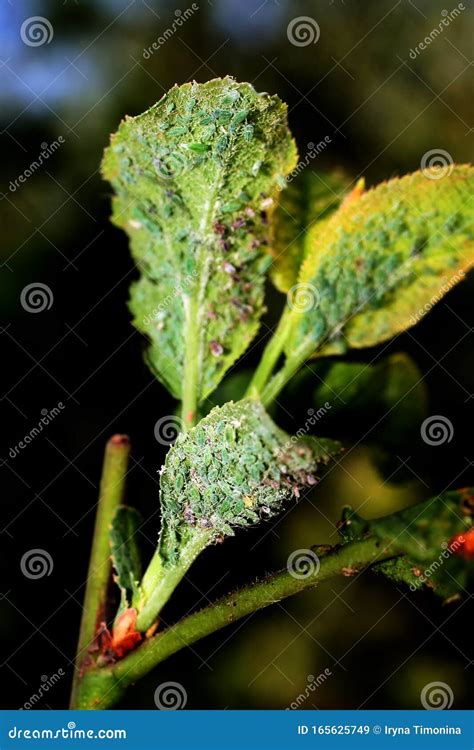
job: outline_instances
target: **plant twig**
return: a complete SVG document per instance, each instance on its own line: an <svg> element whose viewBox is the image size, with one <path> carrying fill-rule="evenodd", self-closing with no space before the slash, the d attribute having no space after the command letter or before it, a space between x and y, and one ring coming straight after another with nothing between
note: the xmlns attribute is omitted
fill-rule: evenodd
<svg viewBox="0 0 474 750"><path fill-rule="evenodd" d="M83 612L78 643L71 701L71 706L74 706L85 666L90 659L90 649L94 644L99 624L104 618L107 593L111 571L111 562L109 540L109 528L116 509L123 500L130 447L129 437L123 435L114 435L106 445L95 526L85 594Z"/></svg>
<svg viewBox="0 0 474 750"><path fill-rule="evenodd" d="M146 641L136 650L112 666L90 670L84 676L75 706L81 709L102 709L111 706L120 699L128 686L141 678L156 666L181 649L256 611L292 595L313 587L326 579L342 574L353 574L374 563L394 555L381 546L380 542L372 537L364 540L350 543L334 548L321 558L319 570L302 577L296 577L286 570L228 595L198 612L191 615Z"/></svg>
<svg viewBox="0 0 474 750"><path fill-rule="evenodd" d="M172 566L166 566L163 562L160 546L156 551L142 580L141 587L141 597L136 604L138 612L137 629L144 632L156 621L159 613L181 580L196 558L209 543L210 533L201 530L194 533L186 544L181 550L179 560Z"/></svg>

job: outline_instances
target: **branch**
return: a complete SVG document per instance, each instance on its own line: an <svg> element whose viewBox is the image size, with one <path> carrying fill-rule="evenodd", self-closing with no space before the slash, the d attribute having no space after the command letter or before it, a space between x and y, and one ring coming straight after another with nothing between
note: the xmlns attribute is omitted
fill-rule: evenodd
<svg viewBox="0 0 474 750"><path fill-rule="evenodd" d="M204 609L185 618L158 635L144 642L140 647L113 666L89 670L84 676L74 708L82 709L104 709L116 703L122 696L128 686L140 679L156 666L178 651L240 619L251 613L299 592L316 586L322 581L349 571L354 573L376 562L394 556L381 543L373 538L363 540L335 547L321 559L319 570L304 577L295 577L286 570L230 594Z"/></svg>
<svg viewBox="0 0 474 750"><path fill-rule="evenodd" d="M123 500L130 447L129 437L123 435L114 435L106 445L95 526L85 594L83 612L78 643L71 700L71 706L75 705L85 665L90 659L90 650L94 643L99 624L104 619L106 598L111 571L111 561L109 541L109 529L116 510Z"/></svg>

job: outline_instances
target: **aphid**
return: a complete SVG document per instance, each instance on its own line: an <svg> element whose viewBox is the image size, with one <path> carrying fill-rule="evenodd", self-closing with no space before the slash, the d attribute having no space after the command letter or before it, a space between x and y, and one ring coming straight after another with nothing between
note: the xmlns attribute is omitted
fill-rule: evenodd
<svg viewBox="0 0 474 750"><path fill-rule="evenodd" d="M222 99L222 104L223 106L227 106L232 104L240 98L240 94L237 90L233 89L235 90L230 90L226 93Z"/></svg>
<svg viewBox="0 0 474 750"><path fill-rule="evenodd" d="M236 113L232 118L232 124L235 125L239 124L244 121L247 117L249 113L248 109L244 110L241 110Z"/></svg>
<svg viewBox="0 0 474 750"><path fill-rule="evenodd" d="M236 230L245 226L245 219L241 217L238 217L231 225L233 230Z"/></svg>
<svg viewBox="0 0 474 750"><path fill-rule="evenodd" d="M204 143L193 143L188 146L190 150L196 153L201 154L205 153L211 149L211 148L208 144Z"/></svg>
<svg viewBox="0 0 474 750"><path fill-rule="evenodd" d="M219 342L215 341L211 341L209 347L210 345L210 350L212 354L216 357L218 357L222 355L224 351L223 347Z"/></svg>
<svg viewBox="0 0 474 750"><path fill-rule="evenodd" d="M250 142L252 140L254 129L253 125L249 124L245 124L242 130L244 138L246 142Z"/></svg>
<svg viewBox="0 0 474 750"><path fill-rule="evenodd" d="M182 135L186 133L186 129L185 127L177 126L178 127L174 127L169 130L169 135L172 136Z"/></svg>

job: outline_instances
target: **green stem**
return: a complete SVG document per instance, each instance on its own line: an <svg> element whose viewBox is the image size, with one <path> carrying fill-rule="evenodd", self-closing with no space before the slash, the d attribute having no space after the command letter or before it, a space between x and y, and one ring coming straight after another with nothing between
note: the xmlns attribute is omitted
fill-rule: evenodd
<svg viewBox="0 0 474 750"><path fill-rule="evenodd" d="M273 402L282 390L296 373L311 354L313 349L311 351L295 352L290 355L286 360L283 366L273 377L263 390L260 397L263 404L267 407Z"/></svg>
<svg viewBox="0 0 474 750"><path fill-rule="evenodd" d="M263 390L274 369L278 359L283 349L288 335L291 318L291 310L286 307L274 332L263 353L261 360L248 387L246 396L251 397L258 397Z"/></svg>
<svg viewBox="0 0 474 750"><path fill-rule="evenodd" d="M296 577L286 570L226 596L200 611L185 618L161 633L147 640L136 650L114 665L89 671L84 677L75 707L83 709L101 709L109 707L120 699L128 686L140 679L156 666L181 649L256 611L292 595L313 587L334 576L342 574L353 574L374 563L393 556L372 537L364 540L335 547L321 558L319 570L315 570L303 577Z"/></svg>
<svg viewBox="0 0 474 750"><path fill-rule="evenodd" d="M129 437L122 435L114 435L106 445L94 532L84 600L84 604L77 649L71 703L75 705L75 698L79 691L84 669L92 660L91 651L94 644L99 624L104 619L107 594L111 571L111 565L109 539L109 528L116 509L123 500L130 447Z"/></svg>
<svg viewBox="0 0 474 750"><path fill-rule="evenodd" d="M145 632L156 620L159 613L168 600L172 593L196 558L209 543L209 532L200 531L194 533L185 545L181 548L179 560L174 565L166 565L163 560L159 546L156 551L142 579L140 601L136 605L138 610L137 627L138 631Z"/></svg>

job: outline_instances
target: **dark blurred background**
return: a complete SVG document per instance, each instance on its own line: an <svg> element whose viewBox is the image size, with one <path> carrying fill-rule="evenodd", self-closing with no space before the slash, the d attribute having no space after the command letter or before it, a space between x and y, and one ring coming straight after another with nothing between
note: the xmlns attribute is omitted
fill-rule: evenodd
<svg viewBox="0 0 474 750"><path fill-rule="evenodd" d="M174 403L143 363L144 340L131 326L126 304L129 283L136 276L123 234L108 224L110 189L98 175L102 151L123 115L143 112L173 84L231 74L288 101L290 124L303 156L309 144L330 135L331 143L308 167L315 170L341 167L354 178L364 174L369 184L418 168L425 152L443 148L457 162L470 161L473 141L472 39L474 27L472 2L420 54L409 54L455 6L440 0L329 0L298 2L287 0L200 0L185 22L175 23L189 6L160 0L2 0L0 7L0 66L2 170L1 199L4 414L0 621L4 707L20 708L58 669L66 673L35 707L67 707L104 443L113 432L127 432L134 443L127 498L144 512L143 547L150 556L158 528L158 475L165 449L154 438L154 425L161 416L174 413ZM447 682L455 696L454 708L468 707L468 681L472 674L472 597L444 608L428 594L412 595L369 574L357 579L343 578L255 615L175 655L128 694L123 707L155 708L153 693L158 684L171 679L185 685L189 708L285 708L307 689L308 677L330 669L331 676L301 704L307 708L419 708L421 688L433 681ZM445 415L455 428L452 442L429 448L420 438L419 423L398 430L396 442L383 417L366 410L329 414L318 423L318 433L346 439L348 456L295 511L205 553L164 613L168 622L240 584L284 565L290 551L336 540L334 524L345 501L367 516L387 513L444 490L473 483L471 424L474 386L472 344L472 280L456 288L415 328L387 346L350 356L357 361L378 361L396 351L408 352L419 371L428 415ZM319 383L318 372L284 395L276 416L284 428L297 430ZM318 42L297 47L288 40L287 25L298 16L308 16L320 26ZM51 557L50 574L34 580L21 574L21 557L36 548ZM21 303L22 289L38 282L49 287L46 309L32 314ZM12 448L55 406L60 412L29 445L12 456ZM48 19L45 42L25 41L25 21L36 15ZM59 143L43 165L23 181L15 183L46 145ZM143 52L169 28L176 31L150 56ZM282 300L272 291L264 333ZM257 347L240 367L253 367L259 357Z"/></svg>

